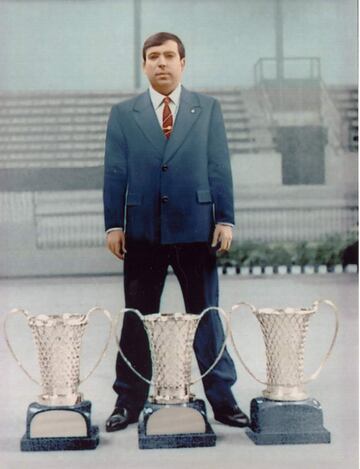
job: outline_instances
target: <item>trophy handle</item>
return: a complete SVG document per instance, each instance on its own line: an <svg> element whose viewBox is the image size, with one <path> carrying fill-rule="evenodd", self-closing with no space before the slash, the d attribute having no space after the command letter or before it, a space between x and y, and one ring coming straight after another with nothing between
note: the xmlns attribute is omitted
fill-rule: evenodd
<svg viewBox="0 0 360 469"><path fill-rule="evenodd" d="M110 323L109 333L103 349L98 360L96 362L94 366L87 375L83 378L79 380L79 385L88 379L94 372L99 365L103 358L106 352L110 342L112 334L113 323L111 315L108 311L102 308L96 306L88 311L86 314L86 320L87 322L90 316L90 315L94 313L95 312L100 312L106 316Z"/></svg>
<svg viewBox="0 0 360 469"><path fill-rule="evenodd" d="M254 373L251 371L242 358L239 352L235 343L233 335L231 329L230 330L230 339L236 354L239 360L247 372L259 383L267 385L267 381L263 381L256 377ZM231 311L233 312L237 309L242 305L249 307L253 314L256 314L256 310L255 306L249 303L245 302L240 302L232 306Z"/></svg>
<svg viewBox="0 0 360 469"><path fill-rule="evenodd" d="M27 310L21 309L13 309L7 313L4 320L3 326L3 330L6 342L7 345L11 354L19 366L22 370L30 379L32 381L38 385L41 386L40 382L34 378L32 376L26 369L20 361L14 351L12 347L8 336L7 329L7 323L10 317L11 316L20 313L24 315L27 320L30 316L30 314Z"/></svg>
<svg viewBox="0 0 360 469"><path fill-rule="evenodd" d="M136 314L142 322L143 320L143 315L136 309L129 308L125 308L120 311L120 312L114 328L114 333L118 348L120 354L122 358L127 365L139 378L145 382L150 385L154 385L153 381L151 381L146 378L137 370L136 369L130 361L125 355L121 348L120 343L120 339L116 332L117 330L120 318L124 313L128 312L132 312Z"/></svg>
<svg viewBox="0 0 360 469"><path fill-rule="evenodd" d="M330 346L327 352L323 358L318 368L307 378L303 380L304 384L309 382L315 379L319 374L323 368L329 357L333 349L338 332L339 326L339 317L338 310L335 304L329 300L323 299L314 301L313 306L317 312L320 304L323 303L327 305L331 308L334 313L335 317L335 329L334 334L331 341Z"/></svg>
<svg viewBox="0 0 360 469"><path fill-rule="evenodd" d="M204 315L208 313L211 310L216 310L222 315L224 319L226 324L226 328L224 340L221 348L216 358L212 364L205 372L189 383L189 385L192 385L197 382L203 378L216 366L220 359L225 349L227 339L229 335L230 329L230 323L228 315L224 310L218 307L212 306L207 308L200 314L200 317L199 322L200 322Z"/></svg>

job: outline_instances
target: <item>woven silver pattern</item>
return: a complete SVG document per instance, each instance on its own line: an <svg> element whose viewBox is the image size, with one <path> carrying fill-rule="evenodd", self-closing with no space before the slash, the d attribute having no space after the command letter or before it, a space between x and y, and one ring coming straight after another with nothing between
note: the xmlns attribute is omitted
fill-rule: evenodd
<svg viewBox="0 0 360 469"><path fill-rule="evenodd" d="M200 317L196 315L176 313L157 315L159 314L148 315L144 317L144 325L148 334L152 357L153 365L154 400L159 403L167 403L186 402L190 399L191 363L194 337Z"/></svg>
<svg viewBox="0 0 360 469"><path fill-rule="evenodd" d="M80 378L80 352L82 339L87 323L87 319L86 315L77 315L65 314L49 316L45 315L40 315L29 317L28 321L37 349L41 378L41 383L43 390L43 395L49 398L59 396L79 398L77 394Z"/></svg>
<svg viewBox="0 0 360 469"><path fill-rule="evenodd" d="M264 339L266 350L267 372L267 384L271 386L298 386L303 382L304 374L304 346L310 318L315 310L299 310L289 308L282 310L260 310L255 313L260 323Z"/></svg>
<svg viewBox="0 0 360 469"><path fill-rule="evenodd" d="M243 306L248 307L259 321L265 344L267 381L261 380L251 371L242 358L231 333L230 337L236 354L247 372L257 381L268 386L263 391L263 396L268 399L282 401L295 401L309 398L303 384L315 379L323 368L330 355L335 343L339 327L338 309L332 301L325 299L315 300L311 308L292 308L278 309L268 308L258 309L252 304L245 302L239 302L232 307L232 313ZM328 350L322 359L317 369L308 377L304 378L304 354L305 342L311 316L318 311L320 304L330 307L335 316L335 324L334 333Z"/></svg>

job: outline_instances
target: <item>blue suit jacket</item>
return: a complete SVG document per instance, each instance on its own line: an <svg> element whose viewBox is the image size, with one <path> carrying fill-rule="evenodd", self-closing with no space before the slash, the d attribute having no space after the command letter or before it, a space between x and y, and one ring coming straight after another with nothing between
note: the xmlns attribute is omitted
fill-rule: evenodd
<svg viewBox="0 0 360 469"><path fill-rule="evenodd" d="M104 187L103 197L104 201L105 229L116 227L125 227L127 236L132 239L168 244L210 241L215 224L219 222L234 223L232 182L228 148L222 115L218 101L211 97L189 91L182 87L179 107L173 131L169 140L165 138L152 105L148 91L136 97L116 105L112 107L107 128L105 158Z"/></svg>

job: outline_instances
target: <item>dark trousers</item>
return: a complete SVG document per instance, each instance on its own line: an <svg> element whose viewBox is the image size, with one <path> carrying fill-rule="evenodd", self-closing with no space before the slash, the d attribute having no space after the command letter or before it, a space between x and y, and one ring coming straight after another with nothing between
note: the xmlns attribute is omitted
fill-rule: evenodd
<svg viewBox="0 0 360 469"><path fill-rule="evenodd" d="M206 243L198 243L166 245L157 245L127 240L127 252L124 262L124 286L126 307L137 309L144 315L159 312L161 297L169 265L171 266L180 284L187 313L198 314L208 307L218 305L218 281L215 250ZM121 348L129 360L146 378L151 379L151 360L147 336L142 323L134 313L126 312L124 318L120 341ZM206 314L199 324L194 341L194 348L200 372L204 373L214 361L221 348L224 338L223 328L217 311L213 310ZM227 349L215 367L203 380L204 390L209 402L214 409L224 406L233 406L236 402L230 388L236 380L236 370ZM118 395L117 404L134 410L142 409L148 394L149 386L133 373L118 353L116 364L116 378L113 388Z"/></svg>

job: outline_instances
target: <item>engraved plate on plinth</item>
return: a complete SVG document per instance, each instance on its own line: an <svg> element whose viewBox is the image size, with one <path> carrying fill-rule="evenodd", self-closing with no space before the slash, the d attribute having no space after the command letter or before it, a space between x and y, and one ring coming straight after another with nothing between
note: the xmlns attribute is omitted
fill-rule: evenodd
<svg viewBox="0 0 360 469"><path fill-rule="evenodd" d="M26 420L26 432L21 441L21 451L42 451L95 449L99 442L99 428L91 424L91 402L83 399L82 395L78 390L79 385L91 376L99 364L104 355L110 341L112 330L112 322L110 313L97 307L82 315L69 314L57 315L30 315L26 310L13 310L8 313L4 323L4 331L7 344L13 356L21 368L30 379L42 387L42 392L37 401L29 405ZM6 327L9 317L19 313L24 315L31 330L38 354L41 382L33 378L18 359L10 343ZM85 378L80 379L80 361L81 343L90 315L95 312L102 312L110 322L109 335L105 345L99 358L92 369Z"/></svg>
<svg viewBox="0 0 360 469"><path fill-rule="evenodd" d="M311 308L295 308L275 309L269 308L257 309L249 303L241 302L232 307L233 312L242 305L248 306L259 321L265 343L266 359L266 381L262 381L256 377L244 362L235 343L232 333L230 335L236 354L244 367L253 378L267 387L263 391L263 397L259 397L252 400L250 409L251 419L250 429L245 432L256 444L287 444L330 443L330 434L323 426L322 410L318 401L309 398L304 386L308 382L315 379L321 371L333 348L338 333L338 314L336 306L330 300L319 300L314 302ZM317 370L308 378L304 378L304 360L305 342L311 316L317 312L321 303L330 307L335 315L335 329L329 349Z"/></svg>
<svg viewBox="0 0 360 469"><path fill-rule="evenodd" d="M142 376L125 357L119 346L119 351L125 361L135 374L153 387L152 392L140 416L138 429L139 439L139 449L214 446L216 442L216 436L208 422L206 415L205 403L190 393L190 386L208 374L217 364L225 348L226 339L228 334L228 318L224 311L216 307L206 308L200 315L179 313L167 314L152 314L144 316L137 310L127 309L121 311L127 313L132 312L136 314L143 323L149 339L153 368L151 381ZM204 315L212 310L220 311L227 325L224 342L215 361L204 374L192 381L191 377L191 362L195 333L199 323ZM116 343L120 344L118 336Z"/></svg>

